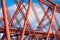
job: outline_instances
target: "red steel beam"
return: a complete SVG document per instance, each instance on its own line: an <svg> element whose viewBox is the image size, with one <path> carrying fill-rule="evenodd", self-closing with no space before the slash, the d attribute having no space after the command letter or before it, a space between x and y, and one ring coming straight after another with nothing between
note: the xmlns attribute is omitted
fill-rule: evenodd
<svg viewBox="0 0 60 40"><path fill-rule="evenodd" d="M57 3L54 8L54 11L52 13L52 17L50 22L50 26L47 33L47 36L46 40L48 40L50 33L51 27L52 29L52 24L54 20L55 17L54 14L56 11Z"/></svg>
<svg viewBox="0 0 60 40"><path fill-rule="evenodd" d="M48 9L42 18L38 25L37 29L40 28L43 22L44 18L45 18L47 13L48 13L49 9L48 7Z"/></svg>
<svg viewBox="0 0 60 40"><path fill-rule="evenodd" d="M23 7L20 7L20 3L19 5L18 2L16 1L17 4L16 5L18 4L18 6L19 10L17 10L21 13L22 17L21 19L20 17L20 23L24 18L25 20L26 16L23 10ZM31 27L32 27L29 21L29 19L27 24L29 25L29 26L32 31Z"/></svg>
<svg viewBox="0 0 60 40"><path fill-rule="evenodd" d="M24 13L23 15L24 11L22 9L24 8L20 7L20 4L19 6L20 10L18 11L21 12L22 17L25 19L26 15ZM31 28L32 27L29 21L29 19L27 24L30 29L34 32ZM16 3L18 4L17 0ZM25 10L26 10L26 9L25 8ZM34 34L35 36L35 33Z"/></svg>
<svg viewBox="0 0 60 40"><path fill-rule="evenodd" d="M39 1L47 6L51 9L53 10L54 8L54 6L56 3L55 3L51 0L52 1L49 0L49 3L48 0L47 1L45 0L39 0ZM57 10L56 10L59 14L60 12L60 6L57 4ZM52 3L52 4L51 5L51 3Z"/></svg>
<svg viewBox="0 0 60 40"><path fill-rule="evenodd" d="M24 35L27 35L28 36L29 35L29 31L30 31L30 35L33 36L34 34L33 33L35 32L37 38L37 36L47 37L47 33L44 32L44 33L43 32L38 32L38 31L34 30L34 32L32 30L26 30ZM22 35L21 31L22 32L22 29L20 28L19 30L18 28L9 28L11 34L19 34L19 35ZM50 33L50 36L54 36L55 35L56 37L60 37L60 34L59 33L53 34L53 33ZM4 27L0 27L0 33L4 33ZM17 33L16 33L17 32ZM21 34L20 33L21 33ZM43 36L44 35L44 36Z"/></svg>
<svg viewBox="0 0 60 40"><path fill-rule="evenodd" d="M8 8L5 9L7 9L8 21L10 22L11 15L10 14L8 10ZM6 37L4 33L1 40L4 40L5 36ZM14 25L14 24L13 23L13 25Z"/></svg>
<svg viewBox="0 0 60 40"><path fill-rule="evenodd" d="M22 12L21 14L24 19L25 19L26 15L22 13L24 13L25 12L21 9L24 9L21 7L20 9L22 10L18 10ZM31 31L32 30L34 32L31 28L32 27L29 21L29 19L27 25L28 25L27 28L29 27ZM26 10L26 9L25 8L25 10ZM34 34L35 36L35 33Z"/></svg>
<svg viewBox="0 0 60 40"><path fill-rule="evenodd" d="M3 16L5 27L6 35L6 39L9 40L10 40L10 35L9 30L8 21L7 12L5 11L7 11L5 3L5 0L2 0L2 4Z"/></svg>
<svg viewBox="0 0 60 40"><path fill-rule="evenodd" d="M21 7L19 11L21 11L21 14L24 19L25 19L26 15L25 15L23 10L22 9L24 8ZM27 24L30 29L34 32L31 28L32 27L29 21L29 19ZM34 33L33 33L34 35L36 34ZM20 7L20 6L19 5L19 7ZM26 9L25 8L25 10L26 10Z"/></svg>
<svg viewBox="0 0 60 40"><path fill-rule="evenodd" d="M12 26L12 24L15 18L18 13L18 9L19 10L17 5L17 8L13 16L10 21L10 26ZM23 4L23 0L20 1L20 6ZM16 1L17 0L15 0L15 1Z"/></svg>
<svg viewBox="0 0 60 40"><path fill-rule="evenodd" d="M46 11L42 4L40 3L41 6L44 12L46 12ZM50 19L48 14L46 14L49 21L50 23ZM57 31L54 25L53 26L54 30ZM56 17L55 15L56 23L57 21L58 22L56 18ZM44 27L47 26L46 24ZM47 24L49 24L48 22ZM57 23L57 24L58 24L59 23ZM42 30L43 30L43 29L42 28Z"/></svg>
<svg viewBox="0 0 60 40"><path fill-rule="evenodd" d="M25 19L23 28L21 40L25 39L24 38L25 31L26 29L26 25L28 20L28 16L30 11L30 7L32 2L32 0L28 0L30 1L28 7L28 9L26 13L26 19Z"/></svg>

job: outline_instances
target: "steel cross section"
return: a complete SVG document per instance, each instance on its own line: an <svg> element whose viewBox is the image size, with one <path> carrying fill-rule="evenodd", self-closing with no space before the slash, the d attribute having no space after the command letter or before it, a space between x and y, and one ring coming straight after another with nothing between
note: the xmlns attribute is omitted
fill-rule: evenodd
<svg viewBox="0 0 60 40"><path fill-rule="evenodd" d="M6 39L9 40L10 40L10 35L9 30L8 21L7 12L5 11L7 11L5 3L5 0L2 0L2 4L3 16L5 27L6 35Z"/></svg>

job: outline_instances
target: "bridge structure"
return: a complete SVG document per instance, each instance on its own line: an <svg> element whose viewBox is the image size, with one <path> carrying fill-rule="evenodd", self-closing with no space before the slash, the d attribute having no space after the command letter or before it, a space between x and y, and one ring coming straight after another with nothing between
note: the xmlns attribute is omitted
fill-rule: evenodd
<svg viewBox="0 0 60 40"><path fill-rule="evenodd" d="M42 16L42 18L39 18L39 14L42 14L42 13L38 13L35 6L34 5L32 1L32 0L28 0L28 3L27 3L27 8L26 5L24 5L24 2L25 0L20 0L20 2L18 2L18 0L14 0L15 3L17 7L16 9L12 16L11 16L12 13L10 13L6 5L6 3L5 0L1 0L2 10L3 13L2 14L4 16L0 17L0 21L1 23L0 23L0 33L2 33L3 34L0 40L60 40L60 24L59 24L59 20L57 18L58 15L56 16L56 14L59 14L60 13L60 5L57 4L57 3L54 2L53 0L37 0L39 2L39 4L44 12L44 15ZM31 20L29 20L29 15L30 15L30 12L32 7L32 10L38 24L37 26L36 29L34 29L32 28L32 23L31 23ZM48 20L48 22L46 22L45 24L44 23L46 20ZM56 23L57 26L55 26L54 22ZM19 27L16 26L18 24ZM17 17L19 15L19 17ZM34 21L34 19L32 21ZM23 23L21 23L23 21ZM46 5L44 6L44 5ZM45 7L45 6L47 6ZM31 17L32 18L32 16ZM47 27L47 26L49 26ZM33 24L34 25L34 24Z"/></svg>

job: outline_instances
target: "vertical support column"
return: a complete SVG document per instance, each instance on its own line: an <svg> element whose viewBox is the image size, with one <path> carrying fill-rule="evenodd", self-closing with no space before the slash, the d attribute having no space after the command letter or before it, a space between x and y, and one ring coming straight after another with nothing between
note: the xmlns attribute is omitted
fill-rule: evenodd
<svg viewBox="0 0 60 40"><path fill-rule="evenodd" d="M3 15L5 27L6 35L6 39L9 40L10 40L10 36L9 29L8 23L7 12L5 2L5 0L2 0L2 5Z"/></svg>
<svg viewBox="0 0 60 40"><path fill-rule="evenodd" d="M24 38L25 31L26 29L26 25L28 21L28 16L30 11L30 7L32 2L32 0L29 0L30 2L28 6L28 9L26 13L26 19L25 19L23 28L21 40L25 39Z"/></svg>
<svg viewBox="0 0 60 40"><path fill-rule="evenodd" d="M50 33L50 29L51 31L53 21L55 17L54 18L54 14L56 10L57 4L56 4L54 9L52 13L52 17L50 22L50 26L47 33L47 37L46 40L48 40Z"/></svg>

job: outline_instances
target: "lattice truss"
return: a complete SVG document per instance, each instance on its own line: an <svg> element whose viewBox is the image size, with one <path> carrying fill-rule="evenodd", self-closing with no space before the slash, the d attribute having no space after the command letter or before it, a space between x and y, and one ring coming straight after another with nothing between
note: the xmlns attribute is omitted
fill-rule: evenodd
<svg viewBox="0 0 60 40"><path fill-rule="evenodd" d="M27 0L28 2L26 3L23 2L26 1L26 0L22 0L18 1L19 0L14 0L15 5L12 10L10 10L12 8L9 9L6 4L5 0L1 0L0 4L1 3L0 5L2 5L2 10L0 7L0 37L1 35L0 40L60 40L60 33L59 35L60 31L60 24L58 23L60 23L59 19L60 15L59 12L60 14L60 6L57 4L52 0L37 0L38 2L38 6L39 4L38 8L37 5L35 5L32 1L34 0ZM15 8L14 12L13 12L14 7ZM9 11L13 11L12 12L11 12Z"/></svg>

